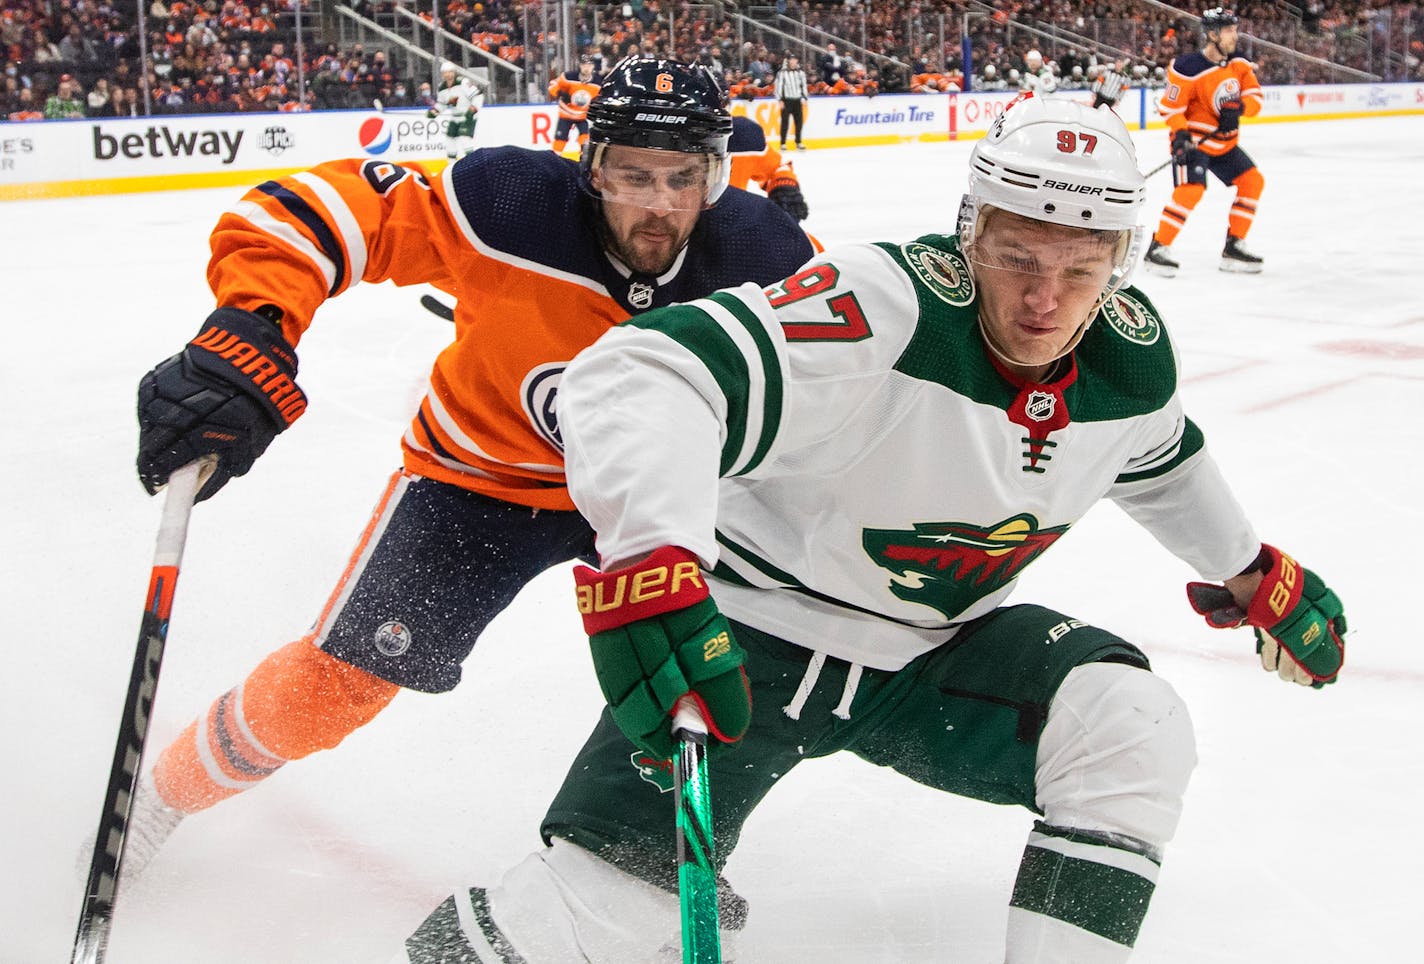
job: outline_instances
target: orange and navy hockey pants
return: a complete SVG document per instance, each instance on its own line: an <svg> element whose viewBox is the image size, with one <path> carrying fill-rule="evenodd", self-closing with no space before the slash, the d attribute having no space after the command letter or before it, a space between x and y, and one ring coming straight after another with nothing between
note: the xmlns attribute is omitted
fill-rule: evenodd
<svg viewBox="0 0 1424 964"><path fill-rule="evenodd" d="M1206 187L1205 173L1208 169L1224 184L1235 188L1236 194L1229 212L1229 234L1243 240L1251 228L1265 181L1259 170L1246 152L1237 147L1218 157L1207 157L1205 165L1185 168L1172 167L1175 187L1170 199L1164 207L1154 239L1163 246L1172 244L1192 211L1202 198Z"/></svg>
<svg viewBox="0 0 1424 964"><path fill-rule="evenodd" d="M239 685L223 694L158 757L154 775L159 794L168 805L186 812L201 810L261 782L286 763L335 746L382 711L402 687L436 694L454 688L461 678L461 665L484 629L534 577L553 566L579 557L595 565L592 529L576 511L533 510L402 471L392 476L347 566L311 632L268 655Z"/></svg>

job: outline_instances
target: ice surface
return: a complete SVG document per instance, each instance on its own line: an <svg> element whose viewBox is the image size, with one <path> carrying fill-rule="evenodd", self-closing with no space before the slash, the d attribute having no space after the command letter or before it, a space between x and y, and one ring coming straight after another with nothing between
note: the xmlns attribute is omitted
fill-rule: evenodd
<svg viewBox="0 0 1424 964"><path fill-rule="evenodd" d="M1260 277L1217 272L1229 194L1215 181L1175 247L1184 267L1176 279L1139 278L1182 345L1187 405L1263 535L1324 574L1346 602L1353 631L1343 682L1321 693L1281 684L1255 667L1250 634L1208 631L1187 608L1181 584L1192 575L1112 506L1099 507L1025 576L1017 598L1051 605L1138 641L1193 708L1202 758L1134 960L1142 962L1397 961L1416 958L1421 847L1415 825L1424 775L1424 652L1419 585L1424 447L1424 117L1250 126L1242 138L1268 180L1251 246L1267 260ZM0 962L26 964L67 961L82 892L81 845L97 822L151 559L158 507L133 479L133 395L138 376L189 338L212 305L204 280L208 228L239 191L218 190L0 205L3 285L3 546L0 589L10 620L1 711L6 780L0 799ZM601 705L562 569L536 580L480 641L460 689L442 698L403 693L383 716L337 749L291 766L259 789L185 822L143 879L121 894L111 964L384 963L423 916L457 885L488 882L537 845L536 822ZM302 345L302 382L314 405L252 472L195 511L149 746L157 749L271 649L299 635L315 616L398 455L397 442L449 327L417 305L419 290L369 285L329 304ZM754 906L743 962L991 962L1001 960L1005 907L1030 814L944 796L847 757L803 764L754 815L727 875ZM952 228L970 143L797 153L813 231L825 242L902 239ZM1166 157L1166 136L1139 134L1144 169ZM1171 188L1165 171L1151 182L1151 220Z"/></svg>

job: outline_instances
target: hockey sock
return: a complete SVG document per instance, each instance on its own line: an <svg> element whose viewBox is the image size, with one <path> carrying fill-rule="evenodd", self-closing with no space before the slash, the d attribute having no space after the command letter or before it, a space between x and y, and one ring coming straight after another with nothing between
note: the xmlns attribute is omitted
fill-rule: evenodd
<svg viewBox="0 0 1424 964"><path fill-rule="evenodd" d="M1264 187L1264 178L1258 169L1253 167L1242 173L1232 182L1236 189L1236 196L1229 213L1229 233L1239 239L1244 239L1252 226L1259 199Z"/></svg>
<svg viewBox="0 0 1424 964"><path fill-rule="evenodd" d="M336 746L349 734L375 717L393 698L399 687L322 652L307 636L268 655L238 687L220 696L205 715L191 724L161 754L154 768L155 784L165 804L188 813L199 811L261 782L287 762Z"/></svg>
<svg viewBox="0 0 1424 964"><path fill-rule="evenodd" d="M552 145L552 150L556 153L562 154L567 146L567 140L555 139Z"/></svg>
<svg viewBox="0 0 1424 964"><path fill-rule="evenodd" d="M1155 887L1160 862L1150 847L1123 836L1053 827L1037 821L1023 855L1010 904L1006 959L1009 964L1046 964L1071 961L1080 964L1114 964L1128 960Z"/></svg>
<svg viewBox="0 0 1424 964"><path fill-rule="evenodd" d="M1190 213L1204 195L1205 186L1197 184L1182 184L1174 189L1170 199L1163 209L1157 231L1154 237L1160 244L1171 245L1184 225Z"/></svg>

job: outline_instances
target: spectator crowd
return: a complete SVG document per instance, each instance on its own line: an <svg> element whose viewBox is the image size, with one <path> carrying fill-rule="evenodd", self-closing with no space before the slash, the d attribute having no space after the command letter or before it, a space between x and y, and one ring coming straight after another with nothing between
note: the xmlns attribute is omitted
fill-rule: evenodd
<svg viewBox="0 0 1424 964"><path fill-rule="evenodd" d="M492 55L525 68L531 78L559 72L558 51L591 56L602 70L629 53L649 53L703 63L723 77L733 97L771 97L775 73L787 53L801 56L812 95L1016 88L1030 49L1042 48L1062 90L1088 86L1108 59L1127 58L1134 84L1159 85L1172 58L1200 44L1194 18L1199 6L1176 2L1181 15L1135 0L998 0L966 6L967 0L907 0L821 3L778 0L757 10L769 29L758 31L717 17L713 5L655 0L575 6L569 46L557 33L556 5L510 0L449 0L440 4L442 26ZM395 67L384 50L324 42L311 0L301 2L305 63L297 64L294 0L0 0L0 46L6 63L0 120L229 111L278 111L431 105L425 65ZM1245 0L1236 7L1247 33L1316 57L1403 79L1424 79L1424 5L1383 0ZM1247 50L1265 83L1322 80L1321 69L1263 45ZM395 0L353 0L354 11L389 28L395 25ZM967 23L973 54L973 76L965 79L960 30ZM429 21L431 4L400 0L408 9ZM146 33L141 42L138 9L143 3ZM795 46L783 41L786 34L806 39Z"/></svg>

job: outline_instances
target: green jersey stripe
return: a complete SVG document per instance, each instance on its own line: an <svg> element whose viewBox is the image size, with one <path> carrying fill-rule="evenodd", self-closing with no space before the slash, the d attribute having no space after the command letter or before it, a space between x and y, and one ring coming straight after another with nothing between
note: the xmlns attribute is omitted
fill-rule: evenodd
<svg viewBox="0 0 1424 964"><path fill-rule="evenodd" d="M739 460L731 475L743 475L752 471L764 460L779 430L783 408L784 387L782 367L771 338L759 316L742 300L732 292L717 292L707 299L724 308L749 334L755 346L761 369L761 407L755 416L749 407L747 431L748 442L755 440L754 447L748 457ZM760 430L753 435L754 426ZM753 398L756 383L754 378Z"/></svg>
<svg viewBox="0 0 1424 964"><path fill-rule="evenodd" d="M1185 422L1182 436L1169 458L1159 459L1145 466L1138 466L1132 471L1123 473L1117 476L1114 484L1123 484L1142 481L1160 477L1175 470L1204 448L1204 436L1200 429L1188 417Z"/></svg>
<svg viewBox="0 0 1424 964"><path fill-rule="evenodd" d="M697 303L667 307L630 318L624 325L657 331L672 339L700 360L722 392L727 405L726 432L722 447L720 474L726 475L742 451L745 435L748 409L749 373L745 356L718 318Z"/></svg>

